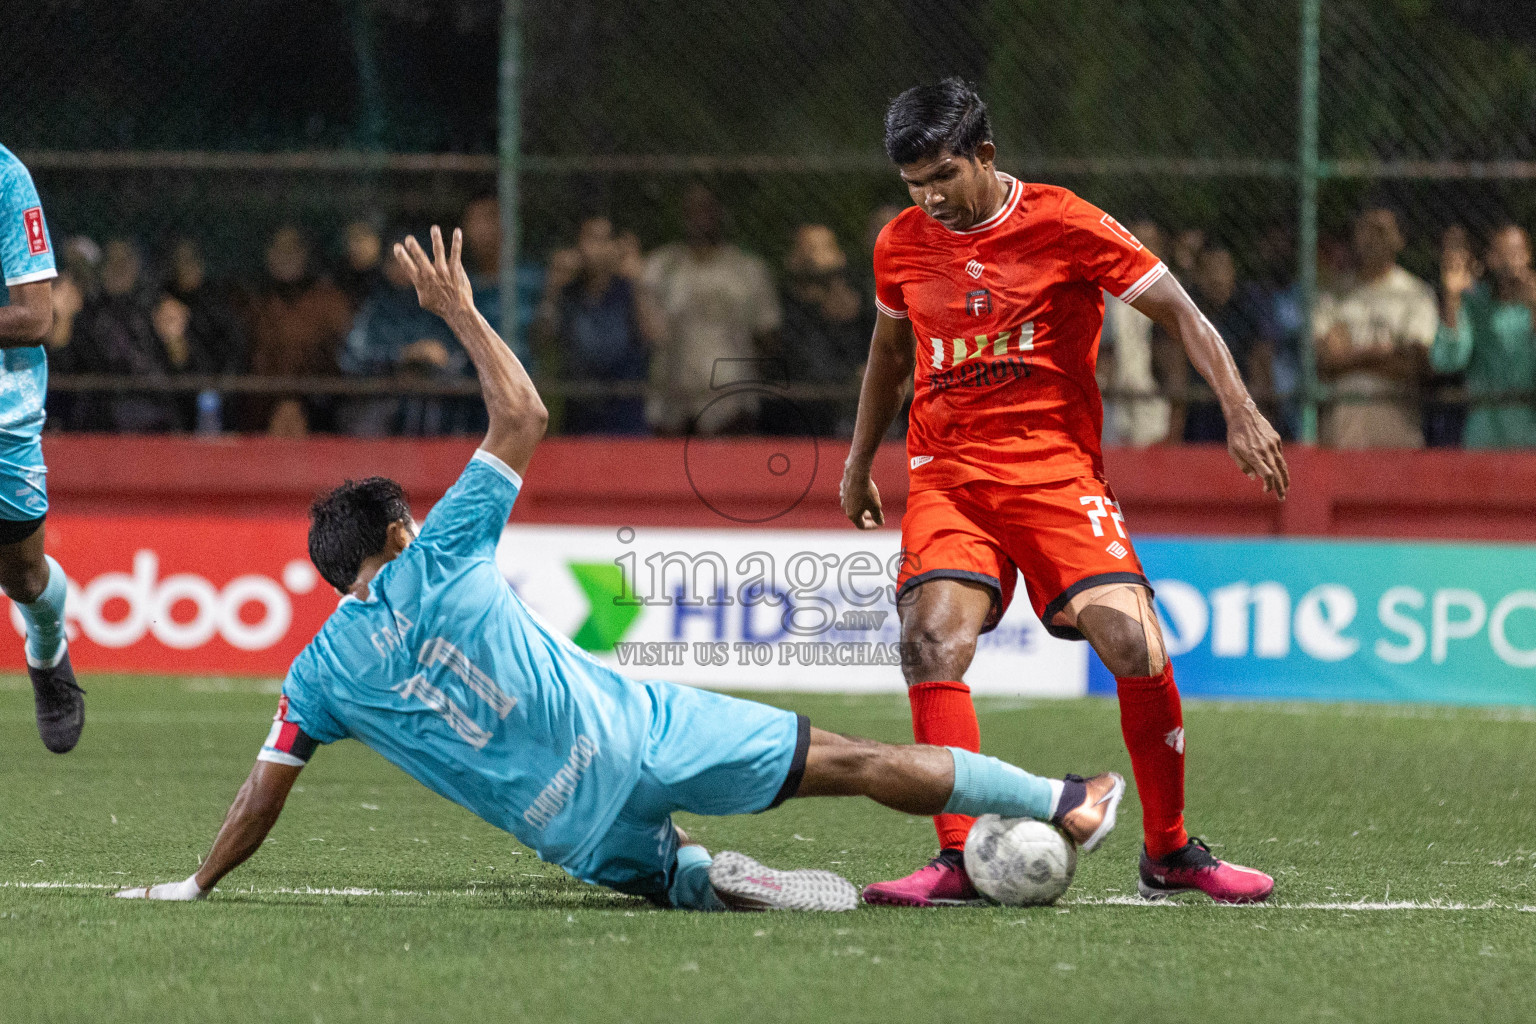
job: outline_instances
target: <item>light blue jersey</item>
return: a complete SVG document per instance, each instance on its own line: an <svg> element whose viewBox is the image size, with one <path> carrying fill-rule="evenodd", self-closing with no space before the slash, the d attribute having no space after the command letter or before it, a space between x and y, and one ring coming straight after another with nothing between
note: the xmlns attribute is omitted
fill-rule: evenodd
<svg viewBox="0 0 1536 1024"><path fill-rule="evenodd" d="M0 349L0 373L0 520L33 520L47 511L44 469L39 438L44 423L47 370L45 350L41 345ZM54 252L39 198L27 168L7 149L0 145L0 271L7 287L47 280L56 276ZM8 304L8 295L0 291L0 305Z"/></svg>
<svg viewBox="0 0 1536 1024"><path fill-rule="evenodd" d="M348 596L294 663L283 688L285 707L261 756L291 763L294 732L324 743L351 737L363 742L431 789L512 834L548 861L567 865L585 859L612 824L639 780L654 712L654 690L610 670L538 619L513 592L494 563L495 549L522 482L516 473L482 449L427 518L418 538L374 577L367 601Z"/></svg>

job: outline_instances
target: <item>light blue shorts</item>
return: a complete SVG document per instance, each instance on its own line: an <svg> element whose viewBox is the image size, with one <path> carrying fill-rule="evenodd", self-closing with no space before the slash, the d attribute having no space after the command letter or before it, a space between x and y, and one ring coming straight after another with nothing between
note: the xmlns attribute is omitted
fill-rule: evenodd
<svg viewBox="0 0 1536 1024"><path fill-rule="evenodd" d="M578 863L564 866L569 873L584 881L664 902L676 864L679 839L670 814L679 810L714 816L755 813L774 808L797 792L804 772L809 742L809 721L803 716L755 702L665 682L649 682L654 708L647 750L638 783L616 820L596 847Z"/></svg>
<svg viewBox="0 0 1536 1024"><path fill-rule="evenodd" d="M0 440L0 520L13 521L35 520L45 515L48 509L46 486L46 472L40 438L34 436L25 440Z"/></svg>

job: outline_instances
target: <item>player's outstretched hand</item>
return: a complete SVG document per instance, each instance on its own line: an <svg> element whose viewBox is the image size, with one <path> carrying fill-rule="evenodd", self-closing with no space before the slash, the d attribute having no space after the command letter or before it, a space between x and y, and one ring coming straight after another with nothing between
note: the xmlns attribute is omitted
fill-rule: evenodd
<svg viewBox="0 0 1536 1024"><path fill-rule="evenodd" d="M467 274L462 264L462 231L456 228L453 233L451 251L445 252L441 229L435 225L431 229L432 255L428 256L413 235L394 246L394 256L407 271L416 290L421 307L445 319L455 312L473 308L473 291Z"/></svg>
<svg viewBox="0 0 1536 1024"><path fill-rule="evenodd" d="M137 887L120 890L115 894L115 898L156 900L165 901L191 901L205 899L209 892L201 889L195 875L181 882L163 883L147 887Z"/></svg>
<svg viewBox="0 0 1536 1024"><path fill-rule="evenodd" d="M1288 468L1284 456L1280 437L1258 408L1250 401L1238 415L1228 417L1228 446L1230 454L1247 477L1262 482L1266 492L1275 494L1278 500L1284 500L1289 486Z"/></svg>
<svg viewBox="0 0 1536 1024"><path fill-rule="evenodd" d="M883 510L879 493L868 472L847 467L840 485L840 499L844 513L857 528L867 530L876 528L884 524Z"/></svg>

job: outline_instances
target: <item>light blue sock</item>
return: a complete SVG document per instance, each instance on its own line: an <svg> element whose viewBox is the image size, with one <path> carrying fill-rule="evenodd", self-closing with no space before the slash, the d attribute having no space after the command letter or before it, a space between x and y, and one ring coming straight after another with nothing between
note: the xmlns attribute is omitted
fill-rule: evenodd
<svg viewBox="0 0 1536 1024"><path fill-rule="evenodd" d="M995 758L949 746L954 759L954 787L943 813L955 813L975 816L992 812L1005 817L1029 817L1049 821L1063 789L1063 782L1033 775L1017 767Z"/></svg>
<svg viewBox="0 0 1536 1024"><path fill-rule="evenodd" d="M695 845L686 845L679 848L674 879L668 893L670 901L675 908L704 911L724 911L728 909L715 893L709 881L708 870L713 859L705 848Z"/></svg>
<svg viewBox="0 0 1536 1024"><path fill-rule="evenodd" d="M34 602L16 605L27 625L26 654L29 665L36 668L49 668L57 664L63 657L66 647L64 616L67 587L67 577L58 562L50 556L45 556L50 573L47 585Z"/></svg>

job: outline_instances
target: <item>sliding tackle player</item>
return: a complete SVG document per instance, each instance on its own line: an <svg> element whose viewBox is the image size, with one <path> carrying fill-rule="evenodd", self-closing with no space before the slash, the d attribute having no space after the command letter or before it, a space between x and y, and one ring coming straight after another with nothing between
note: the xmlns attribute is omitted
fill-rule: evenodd
<svg viewBox="0 0 1536 1024"><path fill-rule="evenodd" d="M546 627L515 595L495 565L495 549L547 420L545 408L520 362L474 308L457 230L448 251L434 226L431 257L412 238L394 251L414 280L422 306L444 318L476 364L488 413L489 431L462 474L416 532L399 485L382 477L344 484L313 506L309 553L322 576L344 595L334 613L290 669L271 731L200 869L184 881L127 889L118 896L171 900L199 899L258 849L277 820L297 777L318 746L348 738L360 740L435 792L473 811L579 879L672 906L702 910L753 909L850 910L859 902L855 887L828 870L772 870L737 852L712 857L671 822L674 810L716 815L762 812L792 797L865 796L908 814L994 813L1053 821L1087 852L1113 828L1125 782L1116 774L1048 780L979 753L939 746L899 746L854 739L813 728L802 715L685 686L627 679Z"/></svg>

